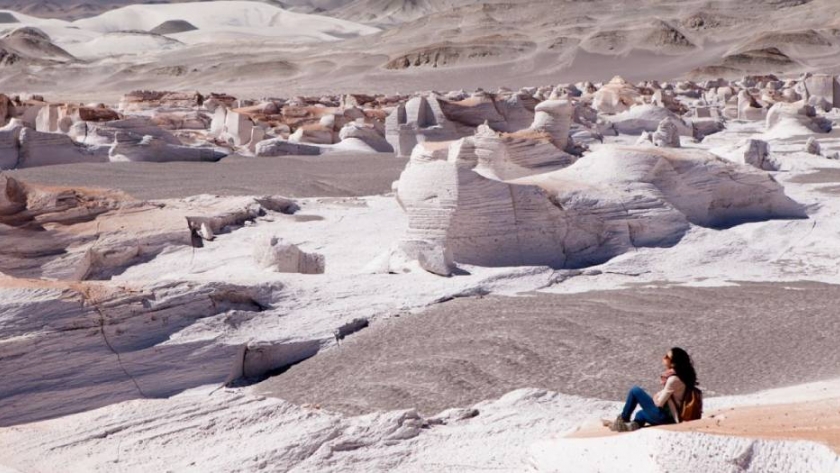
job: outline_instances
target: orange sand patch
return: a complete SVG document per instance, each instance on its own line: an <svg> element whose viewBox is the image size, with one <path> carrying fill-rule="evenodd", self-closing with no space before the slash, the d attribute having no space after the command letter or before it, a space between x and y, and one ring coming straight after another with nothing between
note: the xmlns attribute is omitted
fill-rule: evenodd
<svg viewBox="0 0 840 473"><path fill-rule="evenodd" d="M713 413L700 420L662 428L668 430L684 432L699 432L711 434L780 440L806 440L826 444L840 455L840 398L810 402L775 405L731 408Z"/></svg>
<svg viewBox="0 0 840 473"><path fill-rule="evenodd" d="M654 428L679 432L696 432L717 435L722 435L775 440L800 440L818 442L828 446L840 455L840 398L800 403L737 407L722 410L707 414L702 420ZM566 436L566 438L588 438L607 437L621 434L613 432L599 423L592 422L580 426L576 431Z"/></svg>

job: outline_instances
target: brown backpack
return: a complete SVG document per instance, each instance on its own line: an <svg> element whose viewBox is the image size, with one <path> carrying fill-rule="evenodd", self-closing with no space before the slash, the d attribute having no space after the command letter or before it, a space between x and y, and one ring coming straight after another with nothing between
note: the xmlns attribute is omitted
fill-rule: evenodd
<svg viewBox="0 0 840 473"><path fill-rule="evenodd" d="M701 419L703 410L703 406L702 391L696 387L691 388L687 388L681 405L679 411L680 422L692 421Z"/></svg>

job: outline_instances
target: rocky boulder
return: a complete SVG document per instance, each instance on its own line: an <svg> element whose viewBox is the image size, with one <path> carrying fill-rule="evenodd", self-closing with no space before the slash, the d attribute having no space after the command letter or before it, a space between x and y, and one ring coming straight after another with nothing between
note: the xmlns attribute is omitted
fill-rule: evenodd
<svg viewBox="0 0 840 473"><path fill-rule="evenodd" d="M253 256L258 265L276 272L287 273L316 274L323 274L325 270L325 260L323 255L303 252L298 247L275 236L266 236L255 243Z"/></svg>

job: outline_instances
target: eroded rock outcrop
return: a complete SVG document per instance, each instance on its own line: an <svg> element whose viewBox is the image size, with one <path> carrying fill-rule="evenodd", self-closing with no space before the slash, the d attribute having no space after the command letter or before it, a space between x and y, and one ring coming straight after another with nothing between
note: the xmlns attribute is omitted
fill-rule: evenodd
<svg viewBox="0 0 840 473"><path fill-rule="evenodd" d="M287 273L316 274L323 274L325 270L325 260L322 254L303 252L298 246L283 240L277 236L267 235L255 242L253 255L256 262L259 266L276 272Z"/></svg>
<svg viewBox="0 0 840 473"><path fill-rule="evenodd" d="M654 133L659 127L663 120L670 119L675 126L680 136L694 136L694 130L691 124L685 122L679 117L669 110L665 108L652 105L647 104L635 106L621 113L609 116L605 116L604 118L618 134L638 135L644 131Z"/></svg>
<svg viewBox="0 0 840 473"><path fill-rule="evenodd" d="M20 154L20 144L19 139L20 133L23 128L22 123L13 120L5 126L0 128L0 170L15 169L18 165Z"/></svg>
<svg viewBox="0 0 840 473"><path fill-rule="evenodd" d="M140 90L130 92L122 97L118 108L124 113L158 109L164 107L180 109L193 109L200 106L204 103L205 97L197 91L187 92L155 91Z"/></svg>
<svg viewBox="0 0 840 473"><path fill-rule="evenodd" d="M352 122L345 125L340 129L339 136L341 140L358 139L377 152L393 152L393 148L384 137L373 127L364 125L356 122Z"/></svg>
<svg viewBox="0 0 840 473"><path fill-rule="evenodd" d="M679 124L673 118L669 117L662 120L655 131L651 136L651 140L655 146L667 148L677 148L681 147L680 139Z"/></svg>
<svg viewBox="0 0 840 473"><path fill-rule="evenodd" d="M399 180L397 197L409 216L409 227L399 247L409 258L419 261L422 267L436 274L451 274L456 263L496 266L548 265L555 267L580 267L602 262L631 249L644 246L670 246L679 241L692 224L713 227L726 227L749 221L773 218L801 218L805 215L801 206L787 197L779 184L763 172L726 163L703 151L609 146L602 148L557 171L537 174L509 181L486 177L478 161L470 159L470 154L454 151L448 154L416 152Z"/></svg>
<svg viewBox="0 0 840 473"><path fill-rule="evenodd" d="M273 138L275 139L264 140L256 144L255 149L255 155L258 157L273 157L295 155L319 155L323 152L320 147L291 142L281 138Z"/></svg>
<svg viewBox="0 0 840 473"><path fill-rule="evenodd" d="M616 76L593 94L592 105L598 112L608 114L614 114L624 112L637 103L640 94L635 87L619 76Z"/></svg>
<svg viewBox="0 0 840 473"><path fill-rule="evenodd" d="M770 108L766 117L766 135L770 138L778 139L799 136L808 136L814 133L829 133L832 129L832 122L817 114L813 107L802 102L794 103L777 103Z"/></svg>
<svg viewBox="0 0 840 473"><path fill-rule="evenodd" d="M43 133L24 127L20 132L20 158L18 162L18 167L22 168L62 164L108 162L108 146L85 145L74 141L69 136L55 133Z"/></svg>
<svg viewBox="0 0 840 473"><path fill-rule="evenodd" d="M129 132L117 132L114 143L109 150L109 157L111 161L158 162L191 161L197 161L214 162L224 158L227 154L210 147L195 147L176 145L167 142L166 140L149 135L144 136Z"/></svg>
<svg viewBox="0 0 840 473"><path fill-rule="evenodd" d="M0 237L5 243L0 249L0 273L21 278L45 278L67 280L107 279L135 263L155 256L165 249L183 246L202 246L195 229L206 226L211 237L270 212L292 212L296 206L287 199L266 197L255 200L248 197L226 198L199 196L188 199L159 202L137 201L119 192L35 186L6 176L0 176Z"/></svg>

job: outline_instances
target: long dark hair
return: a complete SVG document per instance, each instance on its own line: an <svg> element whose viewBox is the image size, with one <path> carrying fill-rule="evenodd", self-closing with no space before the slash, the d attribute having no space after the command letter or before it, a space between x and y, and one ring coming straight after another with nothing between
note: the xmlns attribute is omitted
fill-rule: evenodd
<svg viewBox="0 0 840 473"><path fill-rule="evenodd" d="M671 348L671 363L676 374L685 385L689 388L694 388L697 383L697 375L690 356L688 354L684 349L677 347Z"/></svg>

